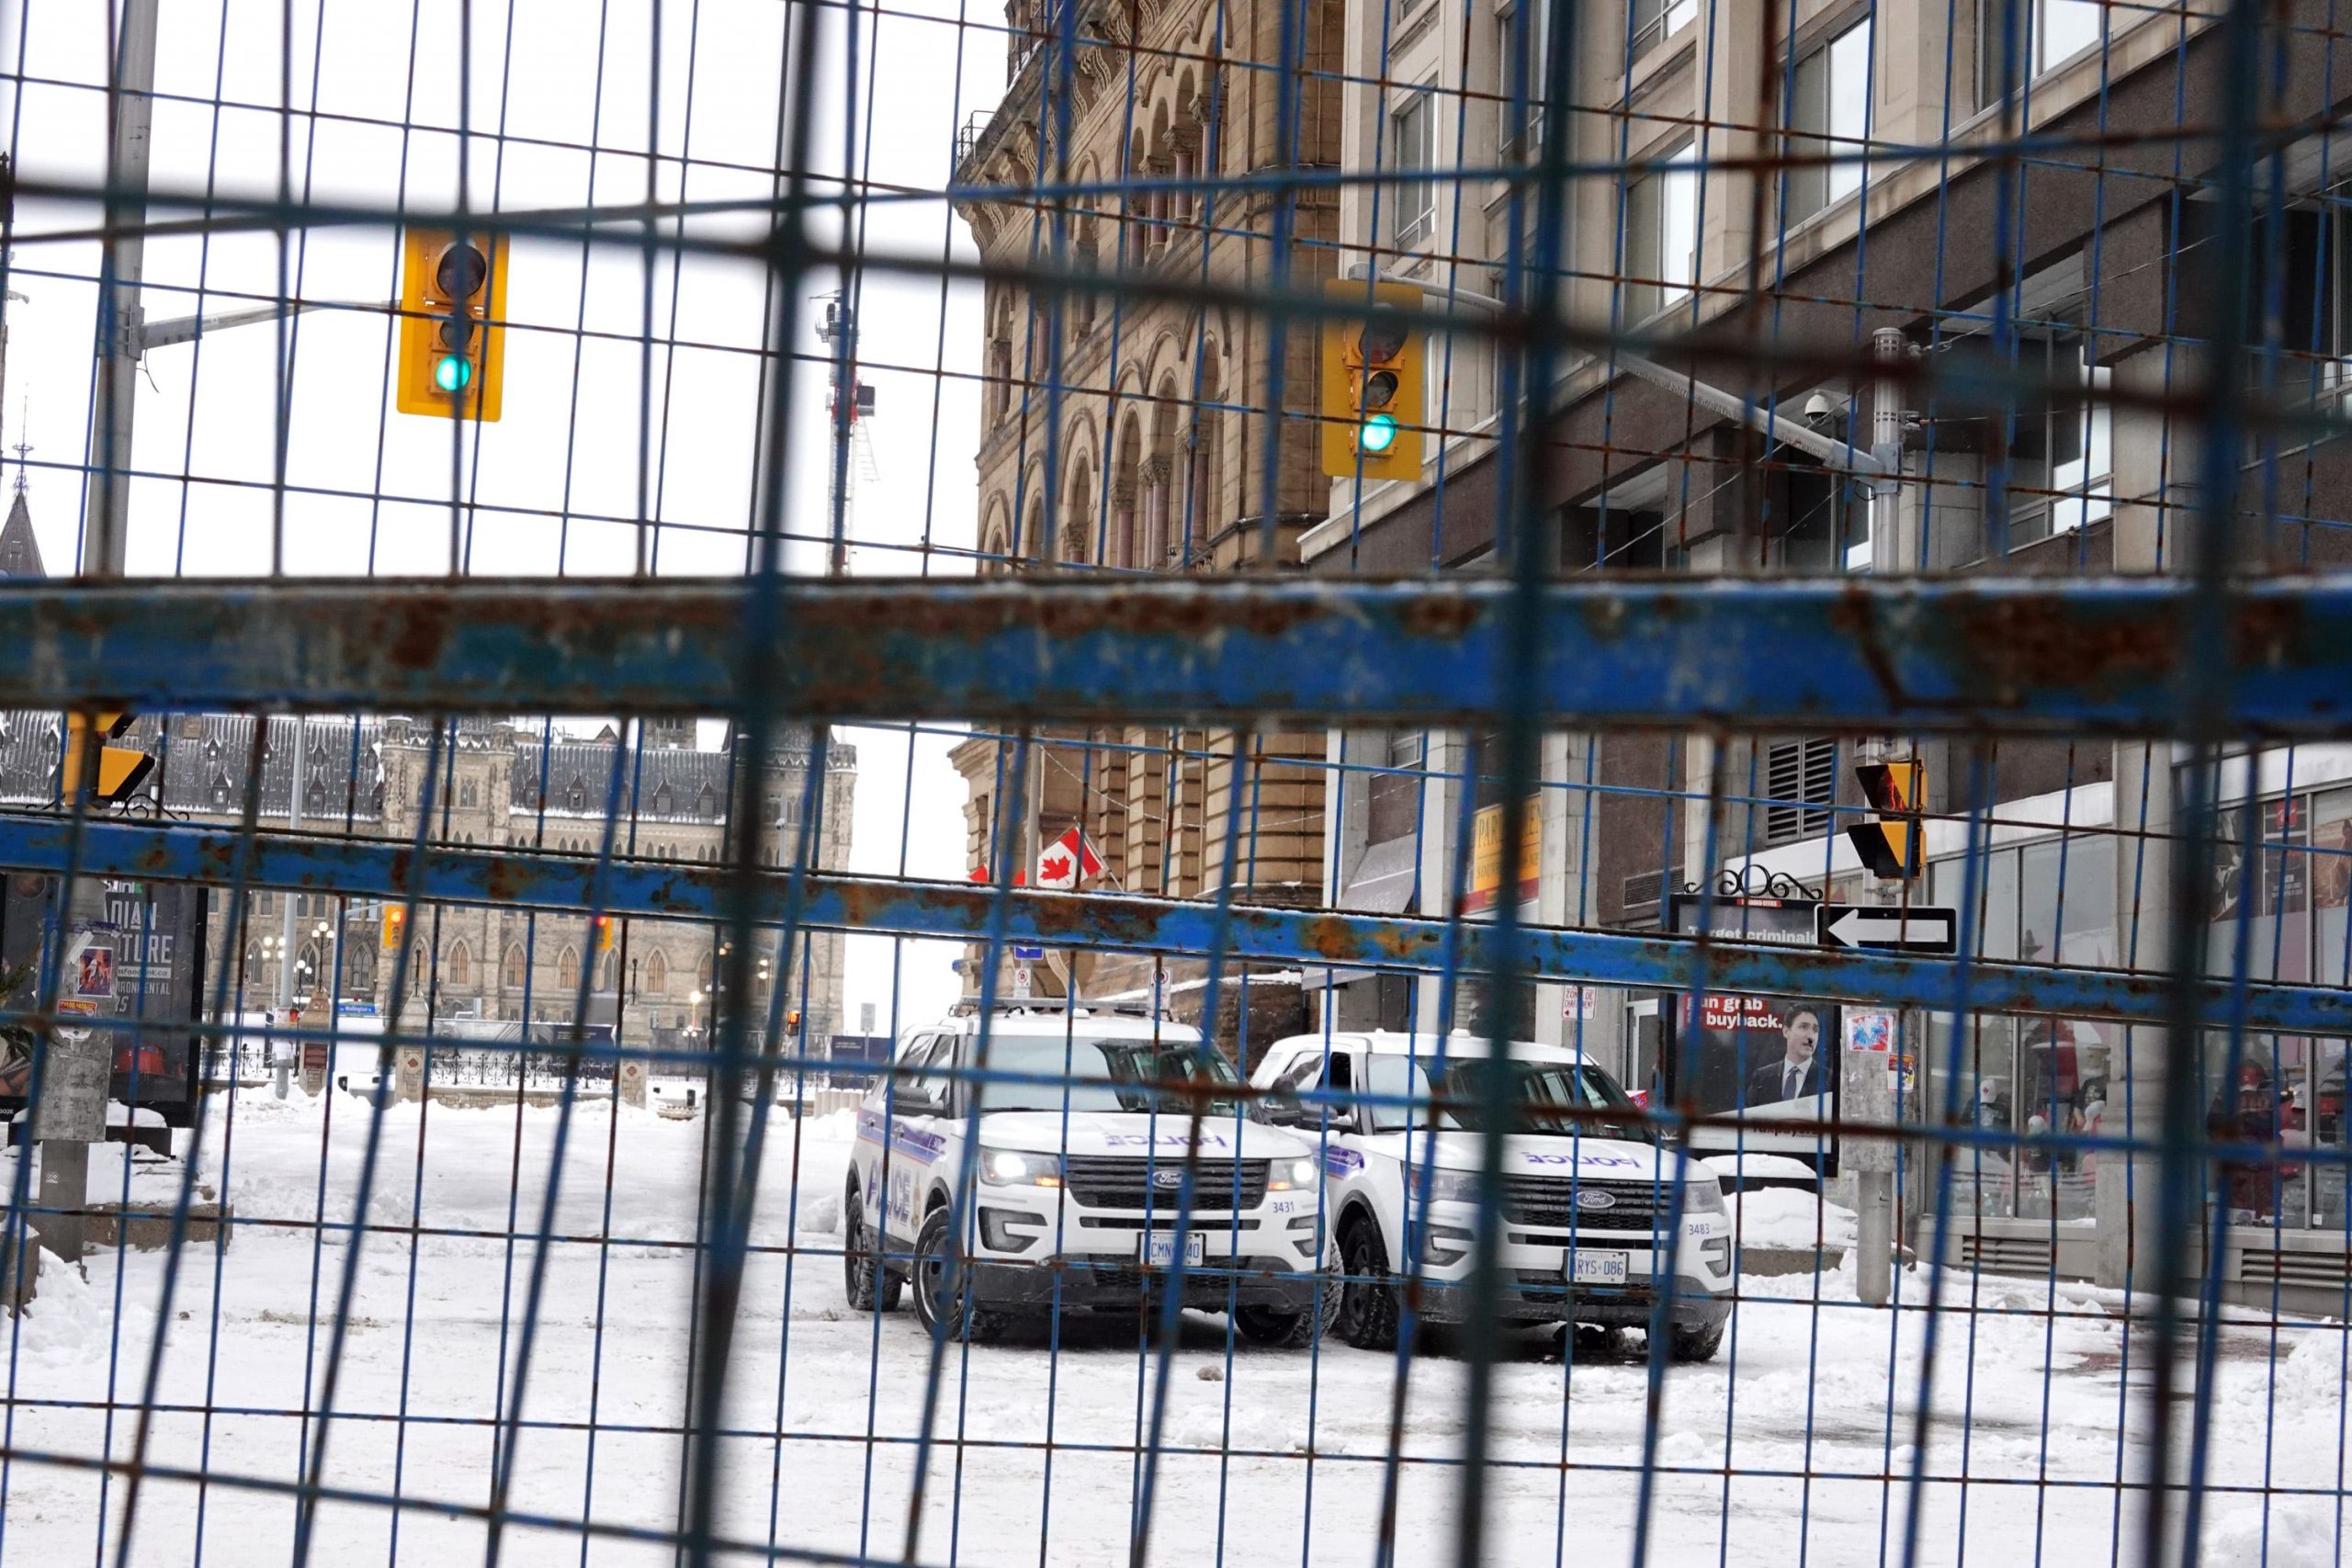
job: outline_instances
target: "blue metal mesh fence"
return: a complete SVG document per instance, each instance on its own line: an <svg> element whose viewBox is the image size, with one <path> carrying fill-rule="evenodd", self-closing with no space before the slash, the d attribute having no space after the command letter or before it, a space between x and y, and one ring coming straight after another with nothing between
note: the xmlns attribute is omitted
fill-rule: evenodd
<svg viewBox="0 0 2352 1568"><path fill-rule="evenodd" d="M775 1560L809 1562L2342 1562L2352 1280L2352 589L2346 584L2351 297L2334 8L2052 0L1015 1L995 11L712 0L81 7L0 6L7 168L0 413L17 468L0 574L0 1088L7 1111L0 1562Z"/></svg>

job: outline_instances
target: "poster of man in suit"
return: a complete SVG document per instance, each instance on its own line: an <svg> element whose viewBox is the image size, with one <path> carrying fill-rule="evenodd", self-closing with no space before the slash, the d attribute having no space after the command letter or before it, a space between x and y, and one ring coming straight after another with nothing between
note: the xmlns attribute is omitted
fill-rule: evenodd
<svg viewBox="0 0 2352 1568"><path fill-rule="evenodd" d="M1781 1127L1775 1123L1827 1122L1835 1117L1842 1022L1840 1008L1811 999L1752 995L1710 995L1693 1009L1686 999L1678 1015L1689 1043L1675 1046L1676 1070L1691 1074L1687 1093L1675 1093L1675 1100L1702 1114L1723 1119L1694 1133L1693 1145L1713 1151L1784 1155L1834 1171L1834 1142L1811 1127Z"/></svg>

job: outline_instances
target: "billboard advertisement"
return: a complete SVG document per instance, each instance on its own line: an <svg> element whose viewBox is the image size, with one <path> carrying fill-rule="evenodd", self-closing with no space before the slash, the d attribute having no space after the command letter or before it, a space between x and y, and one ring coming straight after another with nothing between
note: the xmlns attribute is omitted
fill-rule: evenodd
<svg viewBox="0 0 2352 1568"><path fill-rule="evenodd" d="M145 882L109 882L107 886L107 923L111 929L111 983L116 1016L139 1020L136 1031L116 1034L109 1097L155 1108L171 1122L183 1123L192 1108L198 1058L192 1024L200 1015L207 897L202 886ZM57 902L57 879L36 874L8 873L0 897L0 963L30 967L35 976L14 1004L30 1007L35 999L45 937ZM0 1104L12 1110L22 1104L29 1071L28 1060L0 1069ZM91 985L97 954L81 957L63 989Z"/></svg>
<svg viewBox="0 0 2352 1568"><path fill-rule="evenodd" d="M1810 1125L1835 1118L1848 1022L1839 1005L1785 995L1724 993L1673 998L1667 1010L1673 1030L1661 1068L1669 1102L1684 1110L1732 1122L1693 1129L1691 1145L1706 1153L1768 1154L1796 1158L1830 1175L1836 1172L1836 1140ZM1744 896L1696 897L1682 894L1673 898L1669 919L1677 931L1753 943L1811 947L1815 943L1816 899ZM1855 1021L1868 1031L1879 1015Z"/></svg>
<svg viewBox="0 0 2352 1568"><path fill-rule="evenodd" d="M1669 1071L1692 1075L1671 1094L1675 1103L1701 1114L1736 1119L1737 1125L1713 1125L1693 1130L1692 1145L1708 1152L1763 1153L1792 1156L1834 1173L1835 1140L1807 1124L1830 1121L1836 1114L1845 1021L1838 1005L1797 998L1754 995L1707 995L1696 1002L1682 997Z"/></svg>

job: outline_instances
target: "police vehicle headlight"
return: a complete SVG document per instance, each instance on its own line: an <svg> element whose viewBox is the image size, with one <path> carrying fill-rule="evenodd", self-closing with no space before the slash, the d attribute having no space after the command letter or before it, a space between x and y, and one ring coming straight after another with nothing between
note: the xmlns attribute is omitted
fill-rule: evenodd
<svg viewBox="0 0 2352 1568"><path fill-rule="evenodd" d="M1707 1171L1690 1171L1686 1176L1687 1187L1685 1200L1686 1212L1695 1214L1727 1214L1728 1209L1720 1180L1714 1173Z"/></svg>
<svg viewBox="0 0 2352 1568"><path fill-rule="evenodd" d="M1063 1185L1061 1161L1057 1156L984 1147L980 1155L981 1174L985 1181L998 1185L1025 1185L1057 1188Z"/></svg>
<svg viewBox="0 0 2352 1568"><path fill-rule="evenodd" d="M1436 1169L1430 1172L1428 1196L1433 1201L1457 1201L1475 1203L1478 1199L1478 1174L1474 1171ZM1417 1172L1412 1180L1412 1190L1418 1191L1419 1178Z"/></svg>
<svg viewBox="0 0 2352 1568"><path fill-rule="evenodd" d="M1307 1190L1315 1187L1318 1175L1318 1164L1313 1157L1273 1161L1269 1182L1269 1190L1277 1191Z"/></svg>

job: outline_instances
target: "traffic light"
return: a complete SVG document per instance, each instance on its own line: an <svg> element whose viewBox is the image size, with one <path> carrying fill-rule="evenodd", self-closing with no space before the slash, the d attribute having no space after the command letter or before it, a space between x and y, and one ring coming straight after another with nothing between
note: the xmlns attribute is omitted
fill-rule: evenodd
<svg viewBox="0 0 2352 1568"><path fill-rule="evenodd" d="M1848 827L1847 833L1864 866L1875 876L1892 879L1916 879L1923 866L1921 818L1927 780L1925 764L1917 759L1858 765L1857 777L1875 819Z"/></svg>
<svg viewBox="0 0 2352 1568"><path fill-rule="evenodd" d="M396 950L400 945L407 916L406 907L400 905L387 904L383 909L381 934L381 947L387 951Z"/></svg>
<svg viewBox="0 0 2352 1568"><path fill-rule="evenodd" d="M70 804L81 791L85 781L85 750L93 731L100 737L93 799L103 804L120 804L129 798L149 776L154 765L153 757L138 749L102 744L123 736L134 719L130 713L119 711L90 715L70 712L66 715L66 735L60 782L61 799Z"/></svg>
<svg viewBox="0 0 2352 1568"><path fill-rule="evenodd" d="M401 347L395 368L395 405L402 413L495 422L501 417L507 248L503 236L469 231L463 237L448 231L413 229L404 231L401 300Z"/></svg>
<svg viewBox="0 0 2352 1568"><path fill-rule="evenodd" d="M609 915L600 915L594 918L595 950L599 952L610 951L615 943L616 919Z"/></svg>
<svg viewBox="0 0 2352 1568"><path fill-rule="evenodd" d="M1331 478L1419 479L1422 467L1422 379L1423 335L1418 327L1382 313L1382 310L1419 309L1423 294L1418 286L1336 281L1325 285L1331 299L1374 308L1372 315L1328 320L1322 333L1322 468Z"/></svg>

